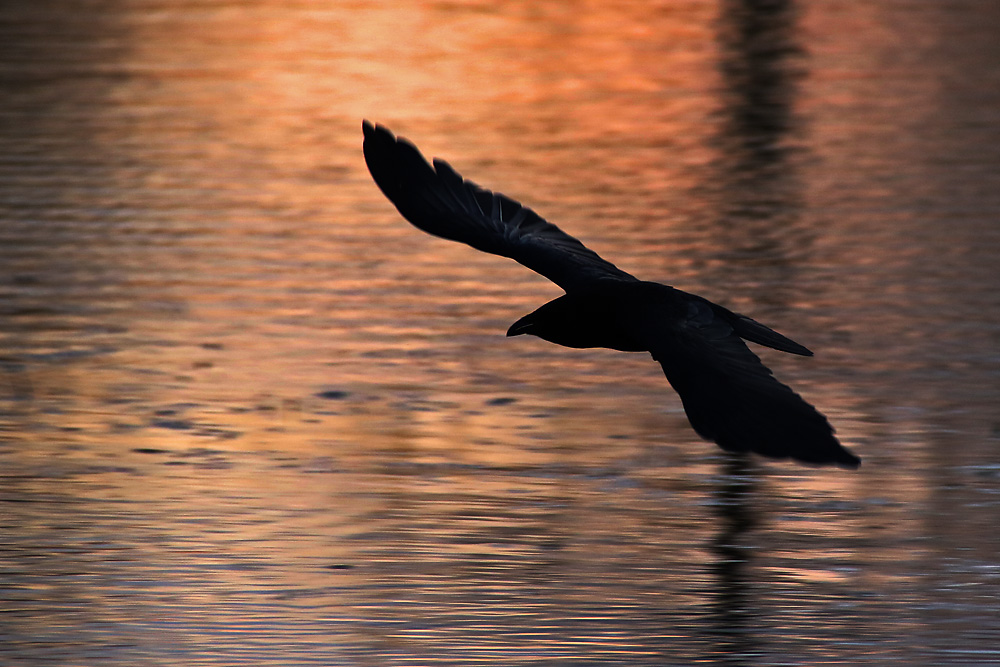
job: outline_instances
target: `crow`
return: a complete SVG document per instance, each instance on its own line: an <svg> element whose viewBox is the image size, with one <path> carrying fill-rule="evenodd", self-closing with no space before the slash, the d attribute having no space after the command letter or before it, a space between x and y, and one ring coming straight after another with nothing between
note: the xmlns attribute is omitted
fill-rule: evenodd
<svg viewBox="0 0 1000 667"><path fill-rule="evenodd" d="M565 347L650 352L679 396L692 427L702 437L731 452L751 452L777 459L787 458L814 465L832 464L857 469L861 460L839 443L827 419L786 385L782 384L747 346L744 340L789 353L811 357L810 350L748 317L732 311L699 296L662 284L637 280L515 200L465 179L443 160L427 161L413 144L383 126L363 121L365 161L376 184L406 220L427 233L467 244L480 251L510 258L556 283L566 293L512 323L506 336L529 334Z"/></svg>

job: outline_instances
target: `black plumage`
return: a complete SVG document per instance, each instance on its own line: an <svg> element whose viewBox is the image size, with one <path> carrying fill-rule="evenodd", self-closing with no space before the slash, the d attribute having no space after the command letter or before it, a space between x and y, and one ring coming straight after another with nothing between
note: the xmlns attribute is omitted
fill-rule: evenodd
<svg viewBox="0 0 1000 667"><path fill-rule="evenodd" d="M504 195L490 191L462 178L449 164L436 158L430 165L414 145L383 127L364 121L364 156L375 183L406 219L427 233L466 244L485 252L511 258L562 286L566 293L513 323L506 335L530 334L560 345L577 348L599 347L651 353L680 397L689 420L698 434L730 451L750 451L773 458L789 458L812 464L833 464L855 468L861 460L838 442L827 419L788 387L778 381L745 344L745 340L793 354L812 356L810 350L748 317L691 294L657 283L641 281L605 260L530 209Z"/></svg>

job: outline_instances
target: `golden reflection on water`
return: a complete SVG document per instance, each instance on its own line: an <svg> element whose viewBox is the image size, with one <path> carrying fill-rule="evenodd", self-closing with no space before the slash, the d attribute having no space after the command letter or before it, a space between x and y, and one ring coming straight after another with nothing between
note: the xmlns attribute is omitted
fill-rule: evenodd
<svg viewBox="0 0 1000 667"><path fill-rule="evenodd" d="M182 3L158 1L108 6L83 20L58 3L3 7L0 190L0 457L4 628L0 632L0 663L22 664L536 664L541 660L572 664L862 664L882 659L927 664L995 657L996 538L995 293L988 279L996 252L996 190L981 184L1000 162L988 121L999 87L968 87L953 67L995 80L995 45L983 22L943 9L779 3L746 15L747 3L353 3ZM695 437L658 368L644 355L569 350L502 336L508 324L559 290L518 266L421 234L399 218L369 180L360 153L361 117L384 122L478 181L517 197L632 273L675 284L759 317L819 351L815 360L764 359L822 409L866 461L860 473L730 460Z"/></svg>

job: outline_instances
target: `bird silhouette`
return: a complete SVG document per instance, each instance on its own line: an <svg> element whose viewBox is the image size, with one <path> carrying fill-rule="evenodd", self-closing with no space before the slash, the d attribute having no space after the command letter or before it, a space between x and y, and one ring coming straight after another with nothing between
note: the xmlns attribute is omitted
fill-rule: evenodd
<svg viewBox="0 0 1000 667"><path fill-rule="evenodd" d="M839 443L827 419L791 389L777 380L743 340L793 354L811 356L809 349L742 314L736 313L701 297L658 283L641 281L607 261L519 202L466 180L442 159L429 163L412 143L381 126L364 121L364 154L369 171L382 192L411 224L430 234L469 245L484 252L511 258L556 283L565 293L511 324L506 336L529 334L559 345L574 348L604 347L616 350L649 352L662 368L668 380L679 395L691 425L700 436L732 452L753 452L767 457L856 468L861 460Z"/></svg>

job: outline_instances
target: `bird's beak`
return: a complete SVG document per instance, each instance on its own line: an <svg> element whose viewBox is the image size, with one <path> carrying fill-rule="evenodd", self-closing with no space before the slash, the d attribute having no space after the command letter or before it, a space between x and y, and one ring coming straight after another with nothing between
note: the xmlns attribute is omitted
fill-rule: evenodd
<svg viewBox="0 0 1000 667"><path fill-rule="evenodd" d="M508 337L532 333L533 323L529 321L529 316L525 316L513 323L506 332L506 336Z"/></svg>

